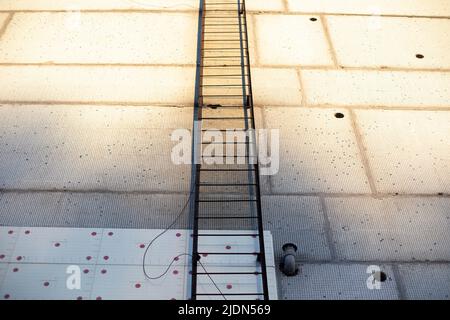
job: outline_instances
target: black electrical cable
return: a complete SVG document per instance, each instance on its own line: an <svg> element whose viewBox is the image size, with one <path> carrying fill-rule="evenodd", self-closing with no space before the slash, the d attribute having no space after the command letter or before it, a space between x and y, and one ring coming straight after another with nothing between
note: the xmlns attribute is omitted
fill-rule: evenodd
<svg viewBox="0 0 450 320"><path fill-rule="evenodd" d="M145 251L143 255L142 266L143 272L146 278L150 280L156 280L161 278L167 274L172 266L177 260L179 258L183 256L188 256L194 259L193 255L188 253L184 253L180 254L174 258L163 273L157 276L150 276L147 272L145 266L146 257L150 247L152 246L155 241L170 230L176 223L183 214L189 203L192 196L193 192L191 192L186 202L180 212L170 225L164 229L164 230L152 239L147 246ZM197 263L198 262L208 277L221 295L225 301L227 296L225 296L211 276L207 271L203 264L198 259Z"/></svg>

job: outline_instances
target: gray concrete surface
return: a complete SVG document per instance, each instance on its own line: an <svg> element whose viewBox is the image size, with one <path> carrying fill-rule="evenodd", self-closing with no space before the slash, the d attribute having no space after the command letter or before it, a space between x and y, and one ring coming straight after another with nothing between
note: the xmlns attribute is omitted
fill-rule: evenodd
<svg viewBox="0 0 450 320"><path fill-rule="evenodd" d="M450 277L450 119L450 60L447 41L450 6L447 0L374 0L303 0L249 0L249 31L255 101L258 107L257 127L280 129L280 173L263 179L265 227L274 234L276 265L281 254L281 245L286 242L296 242L301 272L297 277L288 278L277 272L280 298L288 299L449 299ZM190 166L174 166L170 160L172 129L192 127L192 105L194 96L198 1L102 0L53 1L47 0L3 0L0 7L0 225L25 226L143 228L163 228L177 215L189 196ZM378 289L369 289L367 267L380 266L387 278ZM177 227L186 227L187 220L183 215Z"/></svg>

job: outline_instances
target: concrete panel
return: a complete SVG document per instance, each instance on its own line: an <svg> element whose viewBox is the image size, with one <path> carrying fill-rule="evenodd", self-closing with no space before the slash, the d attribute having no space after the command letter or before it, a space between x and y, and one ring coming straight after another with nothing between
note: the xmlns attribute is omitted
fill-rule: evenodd
<svg viewBox="0 0 450 320"><path fill-rule="evenodd" d="M387 261L437 261L450 260L450 253L448 249L450 245L450 199L426 198L394 198L376 199L368 198L332 198L326 199L326 203L337 254L340 259L366 261L380 260Z"/></svg>
<svg viewBox="0 0 450 320"><path fill-rule="evenodd" d="M403 264L398 266L405 290L407 299L420 300L428 299L433 300L450 300L450 264Z"/></svg>
<svg viewBox="0 0 450 320"><path fill-rule="evenodd" d="M113 9L120 10L127 10L131 9L138 10L193 10L198 9L199 0L115 0L61 0L57 1L49 0L2 0L0 9L9 11L18 10L65 10L69 11L76 10L109 10Z"/></svg>
<svg viewBox="0 0 450 320"><path fill-rule="evenodd" d="M396 193L450 193L450 142L448 138L450 134L450 114L446 112L407 111L388 111L362 110L357 112L358 121L367 151L366 151L378 191Z"/></svg>
<svg viewBox="0 0 450 320"><path fill-rule="evenodd" d="M450 50L450 43L447 32L450 28L450 20L444 19L422 19L382 17L377 19L364 17L331 16L327 17L329 30L338 61L341 66L347 66L362 67L366 66L375 67L433 68L450 68L450 58L448 54ZM417 58L416 54L422 54L424 58Z"/></svg>
<svg viewBox="0 0 450 320"><path fill-rule="evenodd" d="M174 130L180 128L191 128L191 108L146 107L135 107L126 109L122 107L98 106L94 108L87 106L53 106L49 107L17 106L5 106L0 108L0 113L5 114L1 122L2 134L0 138L3 145L0 157L0 179L2 188L25 189L33 189L120 190L124 191L149 190L188 190L190 178L190 165L175 165L171 158L172 147L176 144L169 138Z"/></svg>
<svg viewBox="0 0 450 320"><path fill-rule="evenodd" d="M257 52L260 64L275 65L333 65L322 26L320 21L310 21L309 17L305 16L285 15L257 15L255 19L257 39ZM286 32L286 30L296 30L296 32Z"/></svg>
<svg viewBox="0 0 450 320"><path fill-rule="evenodd" d="M274 246L276 254L275 259L281 258L282 246L286 243L295 243L298 248L298 258L301 260L324 260L331 259L326 237L325 232L323 212L318 198L312 197L280 196L264 196L262 199L265 228L271 230L274 240Z"/></svg>
<svg viewBox="0 0 450 320"><path fill-rule="evenodd" d="M297 106L301 105L302 98L299 80L295 69L256 68L252 68L252 80L254 101L256 105L271 106L281 105L288 106L290 105Z"/></svg>
<svg viewBox="0 0 450 320"><path fill-rule="evenodd" d="M383 14L390 15L421 16L450 16L450 3L445 0L394 0L342 0L338 1L332 0L287 0L289 9L292 12L338 13L351 14L361 14L378 15Z"/></svg>
<svg viewBox="0 0 450 320"><path fill-rule="evenodd" d="M284 7L283 0L263 0L265 1L257 0L246 0L246 7L247 11L283 11Z"/></svg>
<svg viewBox="0 0 450 320"><path fill-rule="evenodd" d="M168 13L164 14L150 13L85 13L81 14L67 13L17 13L13 18L6 32L3 36L0 48L0 60L4 63L100 63L104 64L119 63L146 64L194 64L196 60L197 34L198 14Z"/></svg>
<svg viewBox="0 0 450 320"><path fill-rule="evenodd" d="M173 104L182 105L193 104L195 76L195 68L169 67L111 67L39 66L2 66L0 70L0 101L24 101L28 102L49 101L79 102L138 103Z"/></svg>
<svg viewBox="0 0 450 320"><path fill-rule="evenodd" d="M358 71L304 70L302 74L303 83L307 98L307 103L313 105L338 105L361 106L399 106L403 107L410 106L431 107L429 106L450 107L450 73L440 72L398 72L376 71Z"/></svg>
<svg viewBox="0 0 450 320"><path fill-rule="evenodd" d="M266 127L270 129L280 129L280 169L278 174L272 176L272 191L284 193L309 192L370 192L368 181L366 177L356 140L347 111L336 109L273 108L265 108L265 115ZM342 113L345 118L336 118L335 113Z"/></svg>
<svg viewBox="0 0 450 320"><path fill-rule="evenodd" d="M313 300L325 300L368 299L384 300L398 299L398 293L396 287L396 281L390 266L383 265L379 266L387 277L386 281L380 283L380 289L368 289L366 282L370 275L367 271L369 264L305 264L300 266L301 270L300 274L295 277L280 276L281 292L280 299L289 300L302 299Z"/></svg>

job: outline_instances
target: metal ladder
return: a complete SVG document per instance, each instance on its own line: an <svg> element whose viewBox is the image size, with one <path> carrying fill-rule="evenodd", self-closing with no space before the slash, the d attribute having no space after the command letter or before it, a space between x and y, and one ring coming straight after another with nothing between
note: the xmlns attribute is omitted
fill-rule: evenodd
<svg viewBox="0 0 450 320"><path fill-rule="evenodd" d="M194 151L200 158L195 168L194 202L192 246L192 258L191 299L241 298L269 300L261 202L259 168L256 155L255 115L253 102L245 0L202 0L200 9L199 66L196 101L197 120L200 124L198 132L199 138L194 143ZM199 292L199 282L206 279L202 277L220 278L222 282L232 282L234 277L243 275L257 277L258 289L254 292L240 292L228 293L226 288L209 292ZM252 270L235 268L232 272L210 272L203 269L201 264L202 258L207 256L226 257L226 259L251 259ZM221 237L231 243L236 243L245 237L249 237L255 241L256 250L252 252L242 252L223 244L229 250L217 252L205 251L205 244L213 237ZM207 233L201 230L224 230L227 229L252 230L244 233L215 232ZM204 148L213 148L223 150L206 156ZM227 135L233 136L233 141L226 140ZM216 138L209 140L206 134ZM219 133L224 140L217 139ZM217 160L224 163L210 163Z"/></svg>

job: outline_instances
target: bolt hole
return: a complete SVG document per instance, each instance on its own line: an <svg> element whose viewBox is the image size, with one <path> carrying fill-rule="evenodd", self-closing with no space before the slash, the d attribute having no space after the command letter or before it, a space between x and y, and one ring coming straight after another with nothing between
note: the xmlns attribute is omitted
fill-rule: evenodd
<svg viewBox="0 0 450 320"><path fill-rule="evenodd" d="M425 58L424 57L424 55L420 54L416 54L416 58L421 59Z"/></svg>
<svg viewBox="0 0 450 320"><path fill-rule="evenodd" d="M335 118L341 119L344 118L344 114L342 113L338 113L340 112L336 113L335 112L335 116L334 114Z"/></svg>
<svg viewBox="0 0 450 320"><path fill-rule="evenodd" d="M381 271L379 272L375 272L374 274L374 278L380 282L385 282L387 280L387 276L385 272Z"/></svg>
<svg viewBox="0 0 450 320"><path fill-rule="evenodd" d="M313 17L309 19L311 20L309 21L313 21L313 22L317 21L317 18Z"/></svg>

